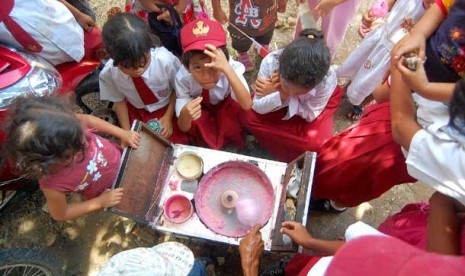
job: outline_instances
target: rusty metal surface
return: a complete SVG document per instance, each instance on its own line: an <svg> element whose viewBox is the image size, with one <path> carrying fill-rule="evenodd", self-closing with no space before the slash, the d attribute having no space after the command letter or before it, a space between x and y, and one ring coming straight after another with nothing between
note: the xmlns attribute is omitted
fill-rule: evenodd
<svg viewBox="0 0 465 276"><path fill-rule="evenodd" d="M128 148L124 151L119 173L113 188L124 187L124 195L121 203L110 209L112 211L142 223L147 223L159 211L157 207L166 177L173 149L172 144L156 135L143 123L137 122L133 127L133 131L138 131L141 135L140 145L138 149L134 149Z"/></svg>

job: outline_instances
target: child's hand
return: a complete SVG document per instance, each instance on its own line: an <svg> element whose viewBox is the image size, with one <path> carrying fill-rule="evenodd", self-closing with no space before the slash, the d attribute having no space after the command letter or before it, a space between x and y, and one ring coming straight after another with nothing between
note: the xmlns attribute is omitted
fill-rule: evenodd
<svg viewBox="0 0 465 276"><path fill-rule="evenodd" d="M395 66L404 54L415 52L421 60L425 60L425 44L426 38L420 34L413 33L408 34L396 44L391 53L391 65Z"/></svg>
<svg viewBox="0 0 465 276"><path fill-rule="evenodd" d="M121 141L121 146L124 147L129 146L135 149L137 149L140 143L140 134L136 132L132 131L122 130L124 131L124 135L123 135L120 137L119 137Z"/></svg>
<svg viewBox="0 0 465 276"><path fill-rule="evenodd" d="M299 245L306 247L309 241L313 239L313 238L308 232L306 228L300 223L293 221L287 221L282 223L281 232L282 233L288 235L293 241Z"/></svg>
<svg viewBox="0 0 465 276"><path fill-rule="evenodd" d="M213 15L214 19L222 24L226 24L228 22L228 18L226 14L225 14L223 10L219 9L213 9Z"/></svg>
<svg viewBox="0 0 465 276"><path fill-rule="evenodd" d="M95 22L91 17L86 14L82 13L80 13L78 17L76 19L82 28L86 31L91 31L94 26L95 26Z"/></svg>
<svg viewBox="0 0 465 276"><path fill-rule="evenodd" d="M171 116L167 116L165 112L165 115L158 120L161 125L162 125L163 129L161 133L162 136L166 138L168 138L172 135L173 129L172 118Z"/></svg>
<svg viewBox="0 0 465 276"><path fill-rule="evenodd" d="M102 193L99 197L100 203L103 209L104 208L111 207L120 203L121 203L123 195L123 188L112 189L108 189Z"/></svg>
<svg viewBox="0 0 465 276"><path fill-rule="evenodd" d="M161 21L162 20L166 21L168 24L172 25L173 23L173 18L172 18L170 13L168 9L164 9L166 10L163 10L161 14L157 16L157 20Z"/></svg>
<svg viewBox="0 0 465 276"><path fill-rule="evenodd" d="M201 114L201 103L203 98L201 97L197 97L189 102L184 108L185 108L189 118L193 121L194 121L200 118Z"/></svg>
<svg viewBox="0 0 465 276"><path fill-rule="evenodd" d="M425 72L423 63L421 60L417 60L417 67L415 71L408 69L404 64L404 56L397 62L397 68L401 75L403 80L410 89L416 92L421 95L424 90L425 92L425 87L429 85L430 83Z"/></svg>
<svg viewBox="0 0 465 276"><path fill-rule="evenodd" d="M367 28L371 27L372 24L374 20L375 19L371 16L369 11L365 12L362 16L362 24Z"/></svg>
<svg viewBox="0 0 465 276"><path fill-rule="evenodd" d="M226 57L222 50L217 48L214 45L208 44L205 45L206 49L205 48L204 53L208 56L212 58L212 60L210 63L206 63L204 67L209 67L220 71L224 73L228 68L231 68L231 66L226 58Z"/></svg>
<svg viewBox="0 0 465 276"><path fill-rule="evenodd" d="M278 13L285 13L286 11L287 4L287 0L278 0Z"/></svg>
<svg viewBox="0 0 465 276"><path fill-rule="evenodd" d="M256 95L262 97L277 91L280 86L279 79L279 75L276 73L274 73L271 78L265 79L261 78L257 78L256 83L255 81L256 89Z"/></svg>

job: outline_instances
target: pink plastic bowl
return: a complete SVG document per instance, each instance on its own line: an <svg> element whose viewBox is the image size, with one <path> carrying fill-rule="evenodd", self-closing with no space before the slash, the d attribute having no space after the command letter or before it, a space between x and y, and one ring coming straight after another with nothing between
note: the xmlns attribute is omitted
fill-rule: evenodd
<svg viewBox="0 0 465 276"><path fill-rule="evenodd" d="M180 194L176 194L168 198L165 203L164 210L165 217L170 221L174 223L183 223L187 221L191 217L193 213L193 206L190 200L185 196Z"/></svg>

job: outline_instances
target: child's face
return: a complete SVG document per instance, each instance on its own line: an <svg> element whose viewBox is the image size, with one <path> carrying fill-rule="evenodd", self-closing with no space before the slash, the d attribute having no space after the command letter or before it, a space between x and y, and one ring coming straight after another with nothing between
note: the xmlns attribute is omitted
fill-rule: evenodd
<svg viewBox="0 0 465 276"><path fill-rule="evenodd" d="M124 73L130 76L131 77L140 77L146 70L150 65L150 55L146 55L145 59L146 61L144 65L136 68L132 67L125 67L124 65L120 64L118 64L118 68Z"/></svg>
<svg viewBox="0 0 465 276"><path fill-rule="evenodd" d="M215 69L206 66L204 65L211 62L211 58L207 56L203 55L194 55L189 62L189 66L188 70L191 74L196 82L204 89L210 90L214 88L218 82L221 76L221 72Z"/></svg>
<svg viewBox="0 0 465 276"><path fill-rule="evenodd" d="M280 84L282 89L284 93L288 94L290 96L296 96L304 94L311 90L310 88L302 87L294 84L280 77Z"/></svg>

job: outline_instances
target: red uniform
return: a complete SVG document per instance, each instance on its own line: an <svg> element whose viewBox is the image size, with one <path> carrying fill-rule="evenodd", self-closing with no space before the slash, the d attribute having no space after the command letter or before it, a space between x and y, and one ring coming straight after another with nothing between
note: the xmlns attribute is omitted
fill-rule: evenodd
<svg viewBox="0 0 465 276"><path fill-rule="evenodd" d="M355 206L378 197L395 185L417 181L408 175L404 156L399 145L392 139L391 130L389 103L370 105L365 111L360 122L334 137L323 145L317 157L316 167L312 191L312 197L316 199L328 198L348 206Z"/></svg>

